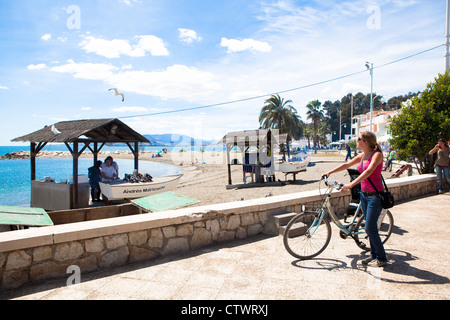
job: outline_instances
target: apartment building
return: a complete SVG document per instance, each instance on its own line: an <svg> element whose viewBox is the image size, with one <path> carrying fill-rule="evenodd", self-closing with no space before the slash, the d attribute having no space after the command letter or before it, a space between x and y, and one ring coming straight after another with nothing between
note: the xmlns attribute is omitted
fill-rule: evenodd
<svg viewBox="0 0 450 320"><path fill-rule="evenodd" d="M383 110L379 111L374 111L372 119L373 132L377 137L377 142L383 145L387 145L388 141L391 137L390 129L389 131L388 126L392 119L398 112L398 110L394 111L386 111ZM361 132L370 131L370 112L365 114L354 116L352 122L352 139L358 137Z"/></svg>

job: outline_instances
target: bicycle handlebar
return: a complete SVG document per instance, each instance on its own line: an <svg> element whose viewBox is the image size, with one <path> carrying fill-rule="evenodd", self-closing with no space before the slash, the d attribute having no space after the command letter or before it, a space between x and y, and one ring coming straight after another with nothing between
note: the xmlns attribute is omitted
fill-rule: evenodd
<svg viewBox="0 0 450 320"><path fill-rule="evenodd" d="M331 187L337 186L337 190L340 190L344 185L345 184L340 184L336 181L331 181L333 182L328 181L328 177L327 175L323 175L321 178L321 180L324 180L326 186Z"/></svg>

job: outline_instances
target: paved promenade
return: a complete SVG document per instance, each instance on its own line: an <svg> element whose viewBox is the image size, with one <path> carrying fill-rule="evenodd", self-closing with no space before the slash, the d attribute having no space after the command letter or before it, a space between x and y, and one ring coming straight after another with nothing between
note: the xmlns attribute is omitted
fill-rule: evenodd
<svg viewBox="0 0 450 320"><path fill-rule="evenodd" d="M214 300L341 299L373 299L378 300L415 299L426 300L433 299L448 300L450 296L450 192L442 195L433 195L400 203L391 209L395 220L395 231L385 246L390 264L384 268L364 267L359 261L368 255L361 252L352 239L342 240L337 229L333 224L333 236L329 246L320 256L312 260L300 261L290 256L283 247L282 237L269 237L262 235L246 240L214 245L180 255L161 258L150 262L137 263L109 270L105 270L81 275L81 283L67 287L65 278L0 293L2 299L44 300L59 299L124 299L189 299Z"/></svg>

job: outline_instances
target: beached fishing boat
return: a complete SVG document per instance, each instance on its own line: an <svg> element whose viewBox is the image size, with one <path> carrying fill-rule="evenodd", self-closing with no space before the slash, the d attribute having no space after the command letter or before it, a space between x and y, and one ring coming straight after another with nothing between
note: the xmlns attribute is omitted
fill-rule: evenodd
<svg viewBox="0 0 450 320"><path fill-rule="evenodd" d="M281 160L275 163L275 167L276 171L282 172L285 173L294 173L303 171L307 171L306 170L310 162L310 158L309 157L305 157L303 158L299 158L295 159L295 158L290 161L287 161Z"/></svg>
<svg viewBox="0 0 450 320"><path fill-rule="evenodd" d="M144 197L162 192L175 190L183 174L168 176L160 177L154 177L152 182L129 183L120 181L108 182L101 182L99 183L102 194L108 198L108 200L113 200L132 199Z"/></svg>

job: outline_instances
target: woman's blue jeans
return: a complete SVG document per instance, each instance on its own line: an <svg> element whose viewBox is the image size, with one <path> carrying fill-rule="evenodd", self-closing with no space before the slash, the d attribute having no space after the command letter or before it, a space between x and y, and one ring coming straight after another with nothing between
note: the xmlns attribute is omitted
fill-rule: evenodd
<svg viewBox="0 0 450 320"><path fill-rule="evenodd" d="M360 193L360 200L363 212L364 212L366 221L365 226L365 230L369 238L372 258L377 259L380 261L387 261L386 255L383 244L379 235L378 227L377 222L382 210L380 195L366 196Z"/></svg>
<svg viewBox="0 0 450 320"><path fill-rule="evenodd" d="M448 167L443 167L438 165L435 167L437 178L437 184L438 190L443 191L443 179L445 179L447 183L447 187L450 188L450 168Z"/></svg>

